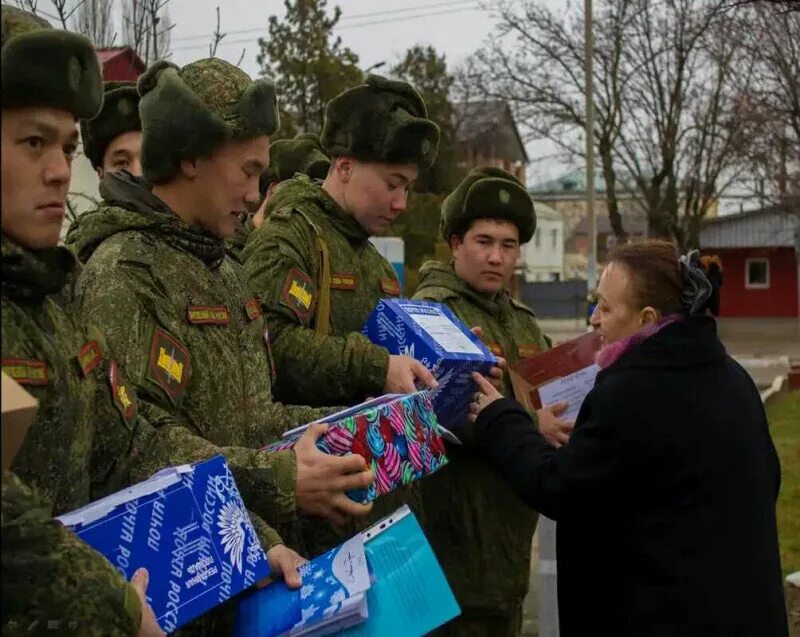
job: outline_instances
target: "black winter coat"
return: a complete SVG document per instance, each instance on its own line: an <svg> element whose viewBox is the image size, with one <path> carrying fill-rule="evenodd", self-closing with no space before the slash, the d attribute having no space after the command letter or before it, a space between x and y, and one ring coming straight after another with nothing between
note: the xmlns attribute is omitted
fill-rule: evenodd
<svg viewBox="0 0 800 637"><path fill-rule="evenodd" d="M561 637L592 635L669 636L782 637L788 633L781 578L775 509L780 483L780 466L757 389L746 372L727 354L717 337L715 321L704 317L673 323L629 351L597 376L596 384L582 406L569 444L556 451L540 436L526 412L514 400L500 399L485 409L476 422L478 448L484 448L495 467L531 507L557 521L558 594Z"/></svg>

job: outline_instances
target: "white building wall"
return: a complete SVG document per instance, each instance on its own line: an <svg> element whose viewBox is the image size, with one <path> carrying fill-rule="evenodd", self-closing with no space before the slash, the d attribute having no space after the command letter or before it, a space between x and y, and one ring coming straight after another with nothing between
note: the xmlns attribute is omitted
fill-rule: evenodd
<svg viewBox="0 0 800 637"><path fill-rule="evenodd" d="M100 199L98 190L99 179L89 160L83 154L81 145L72 162L72 176L69 191L69 202L74 211L78 214L94 208ZM66 235L70 222L68 213L63 226L61 235L62 241Z"/></svg>
<svg viewBox="0 0 800 637"><path fill-rule="evenodd" d="M525 282L564 280L564 222L562 216L553 209L538 202L534 204L537 214L537 230L532 240L522 247L521 259L525 268Z"/></svg>

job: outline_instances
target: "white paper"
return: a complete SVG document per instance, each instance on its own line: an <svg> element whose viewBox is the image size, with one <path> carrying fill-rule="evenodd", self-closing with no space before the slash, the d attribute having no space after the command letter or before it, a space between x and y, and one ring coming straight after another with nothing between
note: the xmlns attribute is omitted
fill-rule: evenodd
<svg viewBox="0 0 800 637"><path fill-rule="evenodd" d="M442 315L418 314L409 312L408 315L434 340L449 353L482 355L481 350L464 334L460 328L447 317Z"/></svg>
<svg viewBox="0 0 800 637"><path fill-rule="evenodd" d="M538 390L542 405L546 406L561 402L568 402L567 411L559 417L567 421L575 421L583 401L594 386L596 376L601 368L594 364L539 387Z"/></svg>

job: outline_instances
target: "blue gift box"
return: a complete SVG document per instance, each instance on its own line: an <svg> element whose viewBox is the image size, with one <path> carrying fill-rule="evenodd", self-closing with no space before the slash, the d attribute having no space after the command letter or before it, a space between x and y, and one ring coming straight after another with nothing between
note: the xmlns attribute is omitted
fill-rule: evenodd
<svg viewBox="0 0 800 637"><path fill-rule="evenodd" d="M444 304L428 301L417 301L405 299L385 299L380 301L362 329L362 333L374 343L386 348L390 354L410 356L422 362L434 375L440 384L433 393L433 407L440 424L450 432L458 432L465 422L471 398L476 389L470 373L476 371L486 375L498 360L488 349Z"/></svg>
<svg viewBox="0 0 800 637"><path fill-rule="evenodd" d="M147 480L97 501L57 519L104 556L128 579L142 566L150 573L147 597L162 630L171 632L227 600L268 575L270 571L264 551L256 535L232 475L222 455L205 461L162 470Z"/></svg>

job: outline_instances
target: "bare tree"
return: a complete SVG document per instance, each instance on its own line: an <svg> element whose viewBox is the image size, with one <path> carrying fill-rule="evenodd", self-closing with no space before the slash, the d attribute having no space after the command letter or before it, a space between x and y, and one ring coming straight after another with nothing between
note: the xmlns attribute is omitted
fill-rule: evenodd
<svg viewBox="0 0 800 637"><path fill-rule="evenodd" d="M63 29L68 30L68 25L71 18L82 6L86 0L50 0Z"/></svg>
<svg viewBox="0 0 800 637"><path fill-rule="evenodd" d="M114 0L84 0L73 20L73 30L84 35L98 48L112 47L115 37L113 15L113 8Z"/></svg>
<svg viewBox="0 0 800 637"><path fill-rule="evenodd" d="M170 54L170 34L175 25L170 20L167 6L170 0L123 0L122 14L123 26L123 41L134 49L139 57L148 65L159 59L168 58Z"/></svg>

